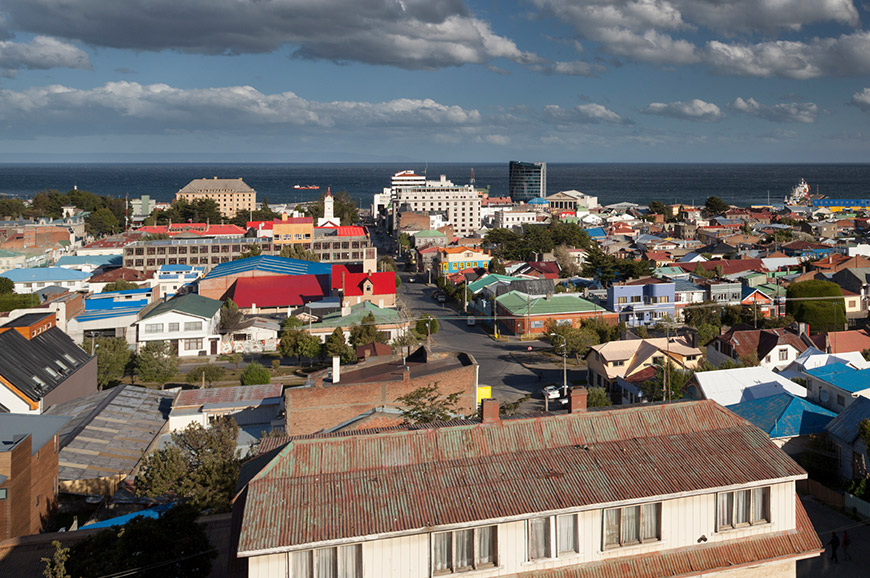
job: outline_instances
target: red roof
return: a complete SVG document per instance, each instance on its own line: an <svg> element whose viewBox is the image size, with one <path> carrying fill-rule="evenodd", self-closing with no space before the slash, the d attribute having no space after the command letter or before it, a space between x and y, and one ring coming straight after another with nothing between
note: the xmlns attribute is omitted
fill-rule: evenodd
<svg viewBox="0 0 870 578"><path fill-rule="evenodd" d="M253 228L259 230L273 230L273 221L248 221L245 226L249 229Z"/></svg>
<svg viewBox="0 0 870 578"><path fill-rule="evenodd" d="M743 272L749 271L768 272L761 259L722 259L720 260L712 260L704 262L682 263L676 263L675 265L680 267L685 271L691 273L700 265L708 271L712 271L720 266L722 272L722 276L728 276Z"/></svg>
<svg viewBox="0 0 870 578"><path fill-rule="evenodd" d="M319 230L335 230L338 237L362 236L366 236L367 234L365 227L359 226L340 226L336 227L315 227Z"/></svg>
<svg viewBox="0 0 870 578"><path fill-rule="evenodd" d="M211 225L204 223L176 223L166 226L145 226L137 229L137 232L145 234L167 234L171 236L183 233L188 233L197 234L205 236L222 235L236 235L241 236L246 233L246 229L238 226L229 224L223 225Z"/></svg>
<svg viewBox="0 0 870 578"><path fill-rule="evenodd" d="M254 305L258 307L275 307L300 306L312 301L319 301L330 294L328 275L283 275L281 276L257 277L252 278L244 277L238 278L234 284L232 294L233 301L241 308L245 309L250 308Z"/></svg>
<svg viewBox="0 0 870 578"><path fill-rule="evenodd" d="M283 389L283 383L272 384L215 388L183 390L179 393L172 407L195 407L214 403L251 402L268 398L281 397Z"/></svg>
<svg viewBox="0 0 870 578"><path fill-rule="evenodd" d="M332 284L331 286L333 290L344 290L344 296L359 296L363 295L363 284L366 279L370 280L373 285L373 294L378 295L387 295L396 293L395 272L356 273L350 272L345 265L333 265L332 272Z"/></svg>

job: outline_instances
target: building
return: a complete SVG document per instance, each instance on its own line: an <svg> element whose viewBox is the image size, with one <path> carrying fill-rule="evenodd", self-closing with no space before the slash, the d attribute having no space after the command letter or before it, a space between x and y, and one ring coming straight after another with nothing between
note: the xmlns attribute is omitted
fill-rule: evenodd
<svg viewBox="0 0 870 578"><path fill-rule="evenodd" d="M197 280L203 276L205 267L179 264L171 265L161 265L155 272L151 282L153 287L159 287L159 295L171 296L181 292L187 292Z"/></svg>
<svg viewBox="0 0 870 578"><path fill-rule="evenodd" d="M569 190L567 191L561 191L545 197L551 211L556 212L569 211L567 212L586 211L595 208L599 206L597 197L588 195L575 190Z"/></svg>
<svg viewBox="0 0 870 578"><path fill-rule="evenodd" d="M744 401L727 407L730 411L752 423L768 434L773 442L790 456L795 457L804 451L810 449L810 436L825 434L826 426L838 415L807 400L787 393L782 393L776 395Z"/></svg>
<svg viewBox="0 0 870 578"><path fill-rule="evenodd" d="M515 229L520 230L525 224L535 224L539 222L539 214L537 211L520 208L503 208L495 211L492 221L492 226L496 228Z"/></svg>
<svg viewBox="0 0 870 578"><path fill-rule="evenodd" d="M340 297L342 307L349 307L365 301L369 301L381 308L392 308L396 306L396 275L394 271L378 272L351 272L345 266L335 265L332 272L332 292Z"/></svg>
<svg viewBox="0 0 870 578"><path fill-rule="evenodd" d="M14 282L14 292L22 294L27 294L52 285L65 288L71 291L78 291L87 290L90 273L59 267L41 267L37 268L24 268L8 270L1 275Z"/></svg>
<svg viewBox="0 0 870 578"><path fill-rule="evenodd" d="M0 412L31 414L40 414L54 405L84 396L97 391L97 359L84 351L66 334L55 326L55 315L52 311L21 315L0 327Z"/></svg>
<svg viewBox="0 0 870 578"><path fill-rule="evenodd" d="M489 253L475 248L467 247L449 246L437 248L437 257L434 258L433 264L435 269L439 275L448 275L454 273L461 272L467 269L488 269L489 264L491 257Z"/></svg>
<svg viewBox="0 0 870 578"><path fill-rule="evenodd" d="M232 261L216 266L198 282L198 293L202 296L222 301L232 294L233 286L242 278L267 278L278 281L280 277L287 276L297 277L304 276L330 276L333 269L332 265L312 261L308 261L272 256L261 255ZM267 289L261 284L257 288ZM274 296L269 303L275 303ZM302 293L316 295L319 293Z"/></svg>
<svg viewBox="0 0 870 578"><path fill-rule="evenodd" d="M838 475L845 480L851 480L865 478L870 470L868 462L868 448L859 434L861 422L870 416L870 400L866 397L859 397L827 424L826 428L828 439L836 452Z"/></svg>
<svg viewBox="0 0 870 578"><path fill-rule="evenodd" d="M741 367L715 371L696 372L684 387L685 398L695 400L706 399L715 401L724 407L740 403L786 393L802 398L807 398L807 390L802 386L768 369L761 367Z"/></svg>
<svg viewBox="0 0 870 578"><path fill-rule="evenodd" d="M746 325L736 325L726 332L707 343L707 359L712 364L718 366L726 362L734 363L749 359L753 361L757 359L760 366L772 370L783 370L813 343L787 328L754 329Z"/></svg>
<svg viewBox="0 0 870 578"><path fill-rule="evenodd" d="M859 397L870 397L870 369L857 369L849 364L841 363L833 363L828 365L806 370L803 373L807 381L806 390L808 399L836 413L840 413L847 408Z"/></svg>
<svg viewBox="0 0 870 578"><path fill-rule="evenodd" d="M211 179L195 179L177 192L175 200L184 200L188 202L204 199L209 199L216 202L222 215L229 218L235 217L239 213L249 212L257 209L256 202L256 192L240 178L234 179L219 179L215 177Z"/></svg>
<svg viewBox="0 0 870 578"><path fill-rule="evenodd" d="M546 324L550 320L560 325L579 326L583 319L601 319L613 325L617 324L617 314L607 310L575 294L559 294L542 297L534 297L518 291L510 291L496 298L496 311L492 322L497 325L499 331L507 334L520 335L541 334L546 332Z"/></svg>
<svg viewBox="0 0 870 578"><path fill-rule="evenodd" d="M653 278L612 285L607 288L607 296L606 305L608 309L616 312L619 316L619 321L625 322L628 327L649 326L656 324L666 318L675 319L675 282L664 282Z"/></svg>
<svg viewBox="0 0 870 578"><path fill-rule="evenodd" d="M285 212L280 218L273 221L271 229L274 242L279 245L286 245L290 244L299 245L306 249L310 249L313 241L314 233L314 227L313 218L309 217L289 217ZM258 229L258 237L260 229Z"/></svg>
<svg viewBox="0 0 870 578"><path fill-rule="evenodd" d="M381 307L371 301L363 299L359 303L349 306L343 306L339 303L333 303L326 301L315 305L323 305L323 309L309 306L305 312L313 317L307 324L307 332L324 342L339 327L345 335L347 340L350 336L350 330L353 325L360 325L365 317L370 314L374 317L377 330L386 335L387 341L392 341L407 332L411 321L395 308Z"/></svg>
<svg viewBox="0 0 870 578"><path fill-rule="evenodd" d="M24 253L0 249L0 272L4 272L13 269L24 268L26 263L26 256Z"/></svg>
<svg viewBox="0 0 870 578"><path fill-rule="evenodd" d="M395 215L406 211L429 214L443 213L457 235L466 236L473 234L481 228L481 199L475 188L470 185L455 185L442 174L439 181L427 181L421 186L418 179L411 179L406 183L392 187L392 204ZM432 228L429 224L425 228Z"/></svg>
<svg viewBox="0 0 870 578"><path fill-rule="evenodd" d="M136 343L136 332L134 327L142 310L155 301L159 300L160 292L152 288L144 288L97 293L89 296L85 301L85 309L67 323L67 333L74 341L81 343L88 339L103 337L116 337L126 339L131 346Z"/></svg>
<svg viewBox="0 0 870 578"><path fill-rule="evenodd" d="M477 576L580 578L600 576L658 578L695 575L708 577L795 576L797 560L818 556L824 550L795 491L795 483L808 475L754 426L712 402L691 402L585 412L584 392L575 390L571 414L501 420L495 400L484 401L483 419L415 427L299 437L272 445L245 469L233 507L235 556L229 575L264 576L425 577L473 572ZM692 468L669 467L674 464L692 464Z"/></svg>
<svg viewBox="0 0 870 578"><path fill-rule="evenodd" d="M43 522L56 504L58 492L58 432L68 422L68 417L6 414L0 420L0 540L39 533L43 527Z"/></svg>
<svg viewBox="0 0 870 578"><path fill-rule="evenodd" d="M154 307L146 310L135 324L138 348L140 349L149 342L166 341L170 342L170 353L181 357L215 355L219 353L220 336L218 332L221 302L192 293L180 296L158 304Z"/></svg>
<svg viewBox="0 0 870 578"><path fill-rule="evenodd" d="M545 162L533 162L509 161L509 195L514 202L527 202L536 197L542 198L547 196L547 171Z"/></svg>
<svg viewBox="0 0 870 578"><path fill-rule="evenodd" d="M325 370L311 374L304 386L287 388L284 393L284 406L286 413L285 431L291 435L306 435L334 427L376 407L398 405L397 399L419 388L436 384L443 395L459 392L457 406L461 415L471 415L477 410L478 364L470 353L431 353L422 347L410 355L370 359L349 369L333 363L333 370Z"/></svg>

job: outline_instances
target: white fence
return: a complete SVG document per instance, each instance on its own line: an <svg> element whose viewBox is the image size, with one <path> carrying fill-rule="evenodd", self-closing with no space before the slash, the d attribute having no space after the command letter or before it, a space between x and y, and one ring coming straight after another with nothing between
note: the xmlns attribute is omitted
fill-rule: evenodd
<svg viewBox="0 0 870 578"><path fill-rule="evenodd" d="M845 507L847 511L852 510L860 516L864 518L870 518L870 503L860 499L846 492L845 495Z"/></svg>

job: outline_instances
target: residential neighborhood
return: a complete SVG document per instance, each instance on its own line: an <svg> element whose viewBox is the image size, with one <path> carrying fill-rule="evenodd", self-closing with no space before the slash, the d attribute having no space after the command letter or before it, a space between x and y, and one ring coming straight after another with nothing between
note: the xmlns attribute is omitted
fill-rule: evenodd
<svg viewBox="0 0 870 578"><path fill-rule="evenodd" d="M697 206L659 202L600 205L598 197L572 189L549 194L541 185L545 163L511 163L511 196L405 170L384 176L385 187L365 210L330 187L305 202L270 206L242 179L214 177L181 183L173 203L127 200L138 217L98 231L90 210L64 204L63 216L0 224L0 239L33 241L21 255L0 246L0 463L0 575L66 552L71 565L103 527L155 524L191 509L210 551L206 576L428 577L467 572L482 576L811 576L830 541L817 524L829 504L870 513L870 328L870 222L864 212L826 202L734 207L713 196Z"/></svg>

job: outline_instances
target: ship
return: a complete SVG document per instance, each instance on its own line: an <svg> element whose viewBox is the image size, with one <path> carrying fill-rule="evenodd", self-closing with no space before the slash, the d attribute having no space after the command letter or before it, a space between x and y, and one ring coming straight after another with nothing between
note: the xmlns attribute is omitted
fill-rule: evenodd
<svg viewBox="0 0 870 578"><path fill-rule="evenodd" d="M786 206L793 206L807 203L810 199L810 188L803 178L802 178L799 184L793 188L791 194L783 200Z"/></svg>
<svg viewBox="0 0 870 578"><path fill-rule="evenodd" d="M297 184L292 187L297 190L319 190L320 186L314 185L301 185Z"/></svg>

